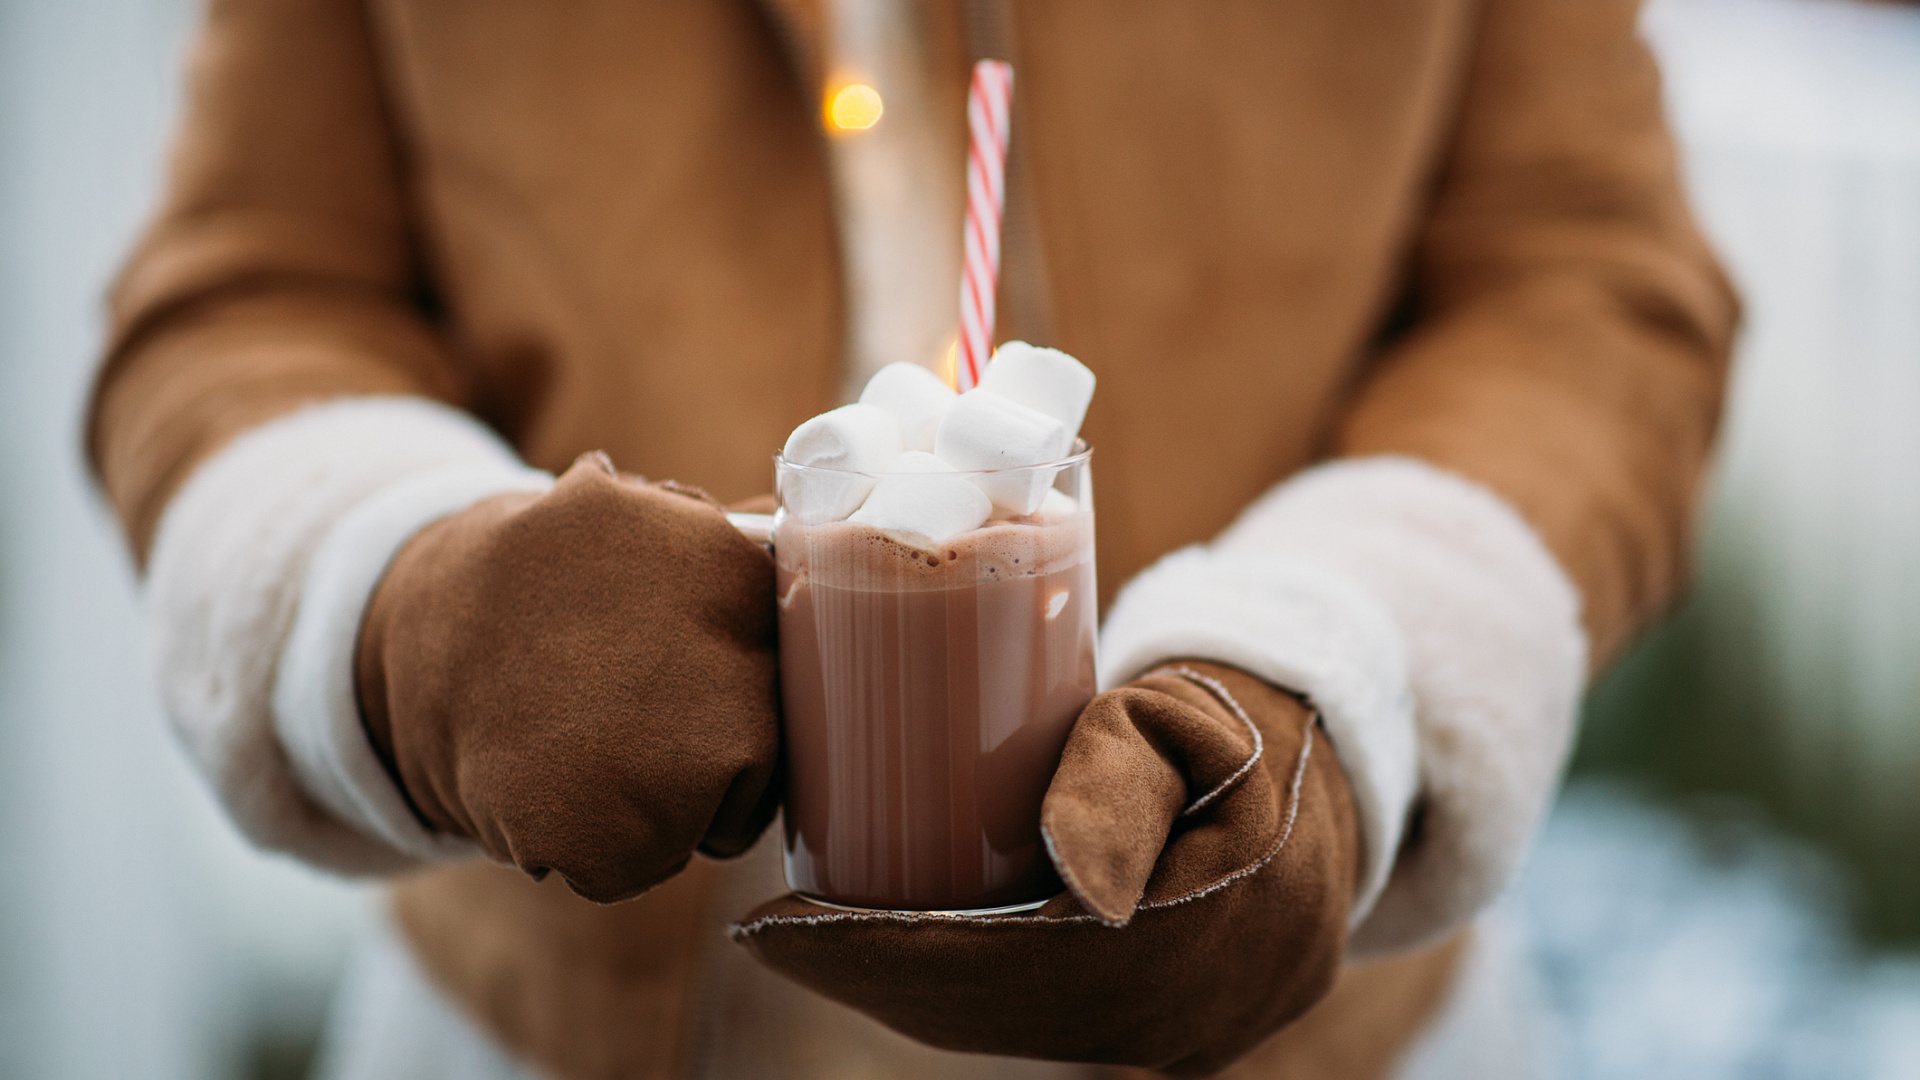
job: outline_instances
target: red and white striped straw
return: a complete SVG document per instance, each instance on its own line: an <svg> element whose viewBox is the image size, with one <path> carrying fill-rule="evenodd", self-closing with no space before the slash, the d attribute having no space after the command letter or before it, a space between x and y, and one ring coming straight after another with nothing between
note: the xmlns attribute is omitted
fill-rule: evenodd
<svg viewBox="0 0 1920 1080"><path fill-rule="evenodd" d="M956 389L964 392L976 386L991 354L996 313L995 308L1005 190L1005 165L1009 136L1013 72L1010 64L996 60L980 60L973 69L968 100L969 145L963 269L960 290L960 323L955 368Z"/></svg>

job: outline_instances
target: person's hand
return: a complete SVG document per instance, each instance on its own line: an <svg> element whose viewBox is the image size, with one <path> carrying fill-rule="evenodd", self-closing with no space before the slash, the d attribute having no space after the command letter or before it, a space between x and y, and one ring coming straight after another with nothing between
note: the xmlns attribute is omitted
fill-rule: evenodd
<svg viewBox="0 0 1920 1080"><path fill-rule="evenodd" d="M777 806L778 712L773 565L767 552L738 533L704 495L621 477L603 455L586 455L545 494L507 494L483 501L422 531L399 551L368 606L356 657L356 681L367 732L416 812L433 830L475 840L487 854L538 876L557 871L582 896L605 903L631 897L677 873L696 849L728 856L747 849Z"/></svg>
<svg viewBox="0 0 1920 1080"><path fill-rule="evenodd" d="M1192 661L1173 665L1095 699L1078 718L1044 803L1041 829L1067 892L1033 913L985 917L827 911L791 895L764 905L733 929L734 937L772 968L925 1043L959 1051L1141 1066L1193 1076L1221 1069L1320 999L1330 986L1344 950L1348 912L1360 863L1358 830L1344 774L1305 702L1235 669Z"/></svg>

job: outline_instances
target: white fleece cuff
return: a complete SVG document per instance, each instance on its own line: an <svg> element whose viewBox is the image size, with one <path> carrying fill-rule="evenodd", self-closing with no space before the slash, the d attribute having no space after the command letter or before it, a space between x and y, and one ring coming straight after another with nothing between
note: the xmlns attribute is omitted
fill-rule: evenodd
<svg viewBox="0 0 1920 1080"><path fill-rule="evenodd" d="M1190 658L1221 662L1307 696L1316 706L1349 782L1362 835L1365 863L1351 913L1356 923L1367 913L1386 882L1416 781L1413 711L1407 691L1405 648L1389 611L1337 571L1306 561L1257 552L1232 553L1192 546L1165 557L1130 582L1116 598L1102 631L1099 651L1103 689L1122 684L1171 659Z"/></svg>
<svg viewBox="0 0 1920 1080"><path fill-rule="evenodd" d="M417 818L379 760L364 730L355 688L355 656L364 611L392 559L411 538L428 525L493 496L509 492L544 492L555 483L551 474L516 465L488 464L447 467L407 477L377 492L343 516L318 547L307 572L296 621L280 653L273 700L275 728L306 791L337 816L407 854L424 861L474 856L480 849L468 840L430 832Z"/></svg>
<svg viewBox="0 0 1920 1080"><path fill-rule="evenodd" d="M256 843L343 873L387 873L413 864L417 858L340 814L308 788L276 730L273 706L276 667L298 613L310 561L322 542L348 512L400 479L457 466L521 470L513 450L471 416L424 398L362 396L320 404L274 419L238 436L196 468L164 512L155 534L145 590L155 666L165 707L181 740L244 834Z"/></svg>
<svg viewBox="0 0 1920 1080"><path fill-rule="evenodd" d="M1575 586L1527 523L1492 491L1422 462L1397 458L1344 460L1306 471L1270 490L1209 546L1175 552L1123 589L1101 634L1103 686L1123 682L1166 660L1184 657L1222 661L1309 696L1320 709L1352 789L1366 851L1350 948L1360 955L1420 945L1456 928L1488 904L1515 874L1548 805L1569 748L1588 657ZM1417 807L1418 834L1402 838L1409 809Z"/></svg>
<svg viewBox="0 0 1920 1080"><path fill-rule="evenodd" d="M1399 852L1387 885L1349 944L1360 955L1409 947L1433 940L1463 923L1491 902L1515 875L1550 802L1570 747L1588 656L1577 589L1536 533L1512 507L1487 488L1414 459L1372 458L1337 462L1303 472L1256 501L1214 544L1217 552L1310 562L1336 570L1390 610L1404 640L1419 748L1418 828Z"/></svg>

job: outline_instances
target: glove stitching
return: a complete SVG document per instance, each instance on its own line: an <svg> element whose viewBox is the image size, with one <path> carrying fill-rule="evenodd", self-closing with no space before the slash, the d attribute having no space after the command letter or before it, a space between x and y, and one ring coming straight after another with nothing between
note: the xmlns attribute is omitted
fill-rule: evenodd
<svg viewBox="0 0 1920 1080"><path fill-rule="evenodd" d="M1247 775L1264 756L1264 739L1257 726L1222 682L1183 665L1158 670L1151 674L1172 673L1198 685L1226 707L1247 729L1253 740L1253 751L1236 771L1189 804L1180 814L1181 819L1190 817L1225 793Z"/></svg>
<svg viewBox="0 0 1920 1080"><path fill-rule="evenodd" d="M817 927L846 922L921 925L936 922L979 927L1060 926L1094 923L1114 925L1094 914L1063 916L977 916L946 912L823 912L806 916L774 915L729 926L729 936L736 942L773 927ZM1303 743L1288 785L1288 808L1283 828L1273 847L1259 859L1196 890L1170 899L1140 903L1136 911L1161 910L1202 899L1262 870L1278 856L1289 841L1297 820L1305 777L1314 744L1314 731L1320 722L1317 710L1311 710L1303 724ZM1252 723L1235 703L1234 708L1251 727Z"/></svg>
<svg viewBox="0 0 1920 1080"><path fill-rule="evenodd" d="M1260 870L1278 856L1289 840L1297 820L1302 789L1314 741L1313 735L1318 722L1318 713L1310 713L1303 724L1302 746L1288 785L1288 810L1283 828L1274 846L1257 862L1227 875L1193 892L1165 900L1141 903L1137 910L1157 910L1172 907L1202 898Z"/></svg>
<svg viewBox="0 0 1920 1080"><path fill-rule="evenodd" d="M1184 665L1175 665L1156 669L1144 677L1171 676L1183 678L1200 686L1238 718L1252 737L1253 751L1232 774L1191 802L1181 811L1176 820L1190 818L1236 785L1264 755L1264 737L1240 704L1223 683ZM1052 833L1043 825L1041 829L1042 841L1049 858L1071 893L1077 897L1083 897L1085 892L1070 864L1061 858ZM1132 916L1130 911L1127 916L1116 919L1099 915L1101 923L1115 927L1125 926Z"/></svg>

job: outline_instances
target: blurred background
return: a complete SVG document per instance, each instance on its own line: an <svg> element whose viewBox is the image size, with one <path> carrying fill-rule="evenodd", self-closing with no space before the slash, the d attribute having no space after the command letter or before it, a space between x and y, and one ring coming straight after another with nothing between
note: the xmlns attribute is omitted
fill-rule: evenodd
<svg viewBox="0 0 1920 1080"><path fill-rule="evenodd" d="M1652 0L1643 25L1660 59L1698 213L1748 300L1748 319L1690 600L1595 690L1567 792L1503 914L1515 956L1536 980L1552 1051L1573 1077L1920 1077L1920 6L1850 0ZM78 456L78 412L99 336L102 289L155 192L194 0L0 0L0 867L0 1076L14 1079L302 1077L345 955L378 901L372 893L246 848L175 748L149 686L134 577Z"/></svg>

